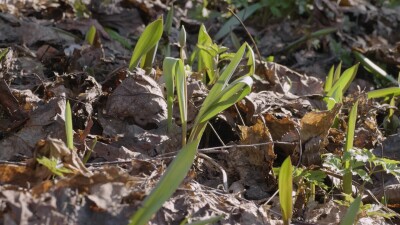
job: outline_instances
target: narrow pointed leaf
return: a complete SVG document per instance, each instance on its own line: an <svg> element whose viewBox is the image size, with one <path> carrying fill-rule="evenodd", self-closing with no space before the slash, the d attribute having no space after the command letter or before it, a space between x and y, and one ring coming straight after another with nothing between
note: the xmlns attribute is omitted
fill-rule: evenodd
<svg viewBox="0 0 400 225"><path fill-rule="evenodd" d="M336 69L334 73L333 80L333 84L337 82L339 79L340 78L342 65L342 61L340 61L340 62Z"/></svg>
<svg viewBox="0 0 400 225"><path fill-rule="evenodd" d="M186 131L187 117L187 88L186 75L183 61L182 60L178 60L178 61L175 68L176 70L176 77L175 75L176 83L176 89L178 98L180 114L182 126L182 145L186 145L186 135L187 129Z"/></svg>
<svg viewBox="0 0 400 225"><path fill-rule="evenodd" d="M341 225L353 225L355 222L355 220L359 211L361 204L361 198L359 195L358 197L354 199L354 200L350 205L350 206L347 211L346 214L340 224Z"/></svg>
<svg viewBox="0 0 400 225"><path fill-rule="evenodd" d="M167 93L167 125L168 131L171 131L172 127L172 116L173 110L174 90L174 86L175 74L176 72L175 67L178 61L178 59L170 57L166 57L163 62L163 72Z"/></svg>
<svg viewBox="0 0 400 225"><path fill-rule="evenodd" d="M234 104L238 101L245 97L246 95L250 93L253 82L252 78L248 76L238 79L227 87L213 100L211 104L204 112L201 116L200 123L202 123L210 119Z"/></svg>
<svg viewBox="0 0 400 225"><path fill-rule="evenodd" d="M370 91L367 94L367 95L369 99L373 98L377 98L386 97L391 95L396 96L400 95L400 87L388 87L390 88L386 88Z"/></svg>
<svg viewBox="0 0 400 225"><path fill-rule="evenodd" d="M195 158L197 151L197 147L199 143L200 139L196 139L185 146L181 149L176 157L168 167L167 170L161 178L157 185L153 190L144 200L140 208L136 212L131 219L129 225L145 225L151 218L162 206L164 202L170 198L186 176Z"/></svg>
<svg viewBox="0 0 400 225"><path fill-rule="evenodd" d="M289 222L292 216L293 203L292 200L292 193L293 189L292 178L293 168L291 162L290 156L285 159L279 171L279 181L278 185L279 191L279 199L281 207L282 215L284 222L284 224L289 224Z"/></svg>
<svg viewBox="0 0 400 225"><path fill-rule="evenodd" d="M324 92L327 93L328 93L328 91L332 88L333 82L334 70L334 66L332 66L327 76L324 87Z"/></svg>
<svg viewBox="0 0 400 225"><path fill-rule="evenodd" d="M86 36L85 40L91 45L93 45L96 33L96 29L94 25L92 25L89 29L87 33L86 32Z"/></svg>
<svg viewBox="0 0 400 225"><path fill-rule="evenodd" d="M353 148L356 121L357 117L358 101L356 101L351 109L350 113L349 114L348 126L347 131L344 152L348 152L349 150ZM351 171L346 171L343 177L343 192L347 194L351 194L352 192L352 175ZM348 160L344 161L344 168L350 170L351 170L350 166L350 162L351 161Z"/></svg>
<svg viewBox="0 0 400 225"><path fill-rule="evenodd" d="M65 125L66 137L66 141L67 147L71 150L75 149L74 148L73 141L73 131L72 118L72 114L71 107L69 101L66 102L65 117Z"/></svg>
<svg viewBox="0 0 400 225"><path fill-rule="evenodd" d="M131 70L138 66L141 59L152 49L156 46L161 38L163 31L163 20L161 19L157 19L157 20L151 23L147 26L142 34L139 39L134 49L129 65L129 69Z"/></svg>
<svg viewBox="0 0 400 225"><path fill-rule="evenodd" d="M338 81L336 81L332 88L331 88L327 94L327 96L333 96L333 94L336 90L337 91L343 95L346 91L354 79L356 75L359 64L357 64L355 65L343 72Z"/></svg>
<svg viewBox="0 0 400 225"><path fill-rule="evenodd" d="M211 81L213 80L215 76L215 72L216 64L214 59L215 55L209 53L211 52L198 47L198 71L206 71L206 73ZM214 43L213 42L211 38L207 32L205 26L201 25L199 32L198 40L197 45L204 46L210 46ZM206 79L203 79L204 83L205 83Z"/></svg>

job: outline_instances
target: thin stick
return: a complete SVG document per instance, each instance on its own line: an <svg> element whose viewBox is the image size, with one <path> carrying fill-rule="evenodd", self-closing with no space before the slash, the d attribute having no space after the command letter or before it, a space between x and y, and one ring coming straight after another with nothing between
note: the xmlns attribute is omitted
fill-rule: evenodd
<svg viewBox="0 0 400 225"><path fill-rule="evenodd" d="M260 61L264 61L262 59L262 57L257 46L255 41L250 33L240 18L229 8L228 9L235 17L241 24L245 30L252 42L256 50L257 56L258 56Z"/></svg>
<svg viewBox="0 0 400 225"><path fill-rule="evenodd" d="M219 169L222 174L222 181L225 193L226 192L228 192L228 185L227 174L223 167L216 162L210 157L204 154L200 153L199 152L198 156L204 159L209 162L214 166Z"/></svg>

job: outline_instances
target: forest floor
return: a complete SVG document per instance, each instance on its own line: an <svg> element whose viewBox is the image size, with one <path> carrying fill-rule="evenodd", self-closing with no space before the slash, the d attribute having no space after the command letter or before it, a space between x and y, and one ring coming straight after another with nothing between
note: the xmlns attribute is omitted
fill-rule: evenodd
<svg viewBox="0 0 400 225"><path fill-rule="evenodd" d="M354 136L353 196L362 193L362 203L357 218L357 224L400 224L400 185L397 176L400 172L396 161L379 161L380 157L400 161L400 141L397 92L382 98L369 98L368 91L397 86L400 67L400 5L398 1L330 0L302 1L289 0L283 1L176 1L154 0L75 1L71 0L11 0L0 5L0 224L127 224L146 197L153 189L181 147L181 128L179 106L174 105L174 130L167 132L167 106L162 60L168 55L179 58L179 35L182 24L187 32L186 45L187 64L192 63L193 72L187 80L189 131L211 86L202 82L205 72L198 69L198 62L190 58L196 47L201 23L216 44L227 47L227 52L235 53L244 41L250 44L257 59L251 94L209 121L197 151L203 156L197 157L186 178L174 194L151 219L150 224L185 224L217 216L222 216L216 224L283 224L279 199L277 170L288 155L295 167L293 193L294 204L292 224L341 224L350 203L344 200L341 189L343 151L345 147L350 107L358 101L358 113ZM163 34L151 69L128 69L133 49L147 24L161 17L165 20L173 7L172 28ZM358 63L360 53L369 59L360 64L355 78L347 88L340 103L327 111L325 81L331 67L341 65L343 71ZM67 99L71 106L74 135L74 151L69 150L66 144L65 116ZM89 45L87 36L91 27L97 28L93 43ZM380 66L381 70L368 67L368 60ZM241 16L244 26L237 21L232 12ZM376 165L384 167L375 173ZM216 66L223 69L223 62Z"/></svg>

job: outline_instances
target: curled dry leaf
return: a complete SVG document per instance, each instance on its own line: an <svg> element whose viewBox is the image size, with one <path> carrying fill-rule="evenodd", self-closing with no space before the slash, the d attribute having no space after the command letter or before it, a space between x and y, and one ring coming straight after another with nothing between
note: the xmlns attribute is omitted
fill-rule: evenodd
<svg viewBox="0 0 400 225"><path fill-rule="evenodd" d="M154 129L159 127L162 121L165 121L167 117L167 105L160 88L156 82L149 76L144 75L144 70L139 69L132 73L127 71L128 76L115 90L108 99L106 109L107 115L124 121L130 124L135 124L145 129Z"/></svg>

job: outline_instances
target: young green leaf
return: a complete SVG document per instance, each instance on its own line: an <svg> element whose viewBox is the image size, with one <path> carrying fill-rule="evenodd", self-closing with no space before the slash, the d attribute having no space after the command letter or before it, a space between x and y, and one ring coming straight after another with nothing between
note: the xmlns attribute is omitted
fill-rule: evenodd
<svg viewBox="0 0 400 225"><path fill-rule="evenodd" d="M40 158L36 158L37 162L42 165L44 166L48 169L55 175L62 177L67 173L71 173L74 172L64 166L60 166L57 159L53 158L50 159L46 157L42 157Z"/></svg>
<svg viewBox="0 0 400 225"><path fill-rule="evenodd" d="M145 55L148 53L153 49L153 52L155 52L154 50L158 44L158 43L161 38L163 31L163 20L161 19L157 19L157 20L151 23L147 26L142 34L139 39L134 49L129 65L129 69L132 70L139 65L140 60L144 57L146 56L146 59L147 60L153 59L153 53L150 57Z"/></svg>
<svg viewBox="0 0 400 225"><path fill-rule="evenodd" d="M332 97L337 101L335 102L341 102L341 99L343 95L348 88L355 77L356 75L359 64L357 64L355 65L343 72L338 81L336 82L335 83L332 88L328 91L327 96Z"/></svg>
<svg viewBox="0 0 400 225"><path fill-rule="evenodd" d="M6 49L1 49L0 52L0 61L5 57L9 50L9 48L4 48Z"/></svg>
<svg viewBox="0 0 400 225"><path fill-rule="evenodd" d="M73 131L72 118L72 114L71 107L69 101L66 102L65 117L65 125L66 137L66 141L67 147L71 150L75 149L74 148L73 141Z"/></svg>
<svg viewBox="0 0 400 225"><path fill-rule="evenodd" d="M350 206L347 211L346 214L340 224L341 225L352 225L354 224L360 208L361 204L361 198L359 195L358 197L354 199L354 200L350 205Z"/></svg>
<svg viewBox="0 0 400 225"><path fill-rule="evenodd" d="M203 82L206 83L206 77L208 76L208 77L211 83L215 78L215 74L216 64L214 57L218 54L198 47L198 71L206 71L206 76L204 76ZM213 45L213 42L211 38L208 34L204 25L201 25L199 32L197 45L204 46L208 47Z"/></svg>
<svg viewBox="0 0 400 225"><path fill-rule="evenodd" d="M391 96L391 95L396 96L400 95L400 87L388 87L390 88L386 88L370 91L367 94L367 95L369 99L374 98L380 98L384 97Z"/></svg>
<svg viewBox="0 0 400 225"><path fill-rule="evenodd" d="M289 225L292 215L293 204L292 195L293 188L292 179L293 168L291 162L290 156L285 159L279 171L279 181L278 185L279 191L279 199L281 207L282 214L284 225Z"/></svg>
<svg viewBox="0 0 400 225"><path fill-rule="evenodd" d="M333 84L337 82L339 79L340 78L342 65L342 61L340 61L340 62L336 69L334 73L333 80Z"/></svg>
<svg viewBox="0 0 400 225"><path fill-rule="evenodd" d="M332 88L333 82L334 70L334 66L332 66L328 73L328 75L327 75L324 87L324 92L327 93L328 93L328 91Z"/></svg>
<svg viewBox="0 0 400 225"><path fill-rule="evenodd" d="M91 45L95 44L94 43L94 41L96 34L96 29L94 25L92 25L89 29L87 33L86 34L85 40Z"/></svg>
<svg viewBox="0 0 400 225"><path fill-rule="evenodd" d="M182 145L183 147L186 143L187 123L187 88L186 75L183 61L179 59L175 67L176 69L176 74L175 78L176 82L176 87L179 105L181 121L182 123Z"/></svg>
<svg viewBox="0 0 400 225"><path fill-rule="evenodd" d="M157 185L147 197L145 198L140 207L133 216L130 221L129 225L145 225L151 218L161 207L165 201L167 201L172 195L186 176L194 160L195 156L197 152L197 147L200 141L200 138L190 142L181 149L176 157L169 166L167 170L161 178Z"/></svg>
<svg viewBox="0 0 400 225"><path fill-rule="evenodd" d="M347 130L346 139L344 150L345 153L349 151L353 148L356 121L357 117L358 101L356 101L351 109L350 113L349 114L348 126ZM350 160L344 160L344 165L343 167L347 170L344 175L343 178L343 192L350 195L352 192L352 175L351 171Z"/></svg>

